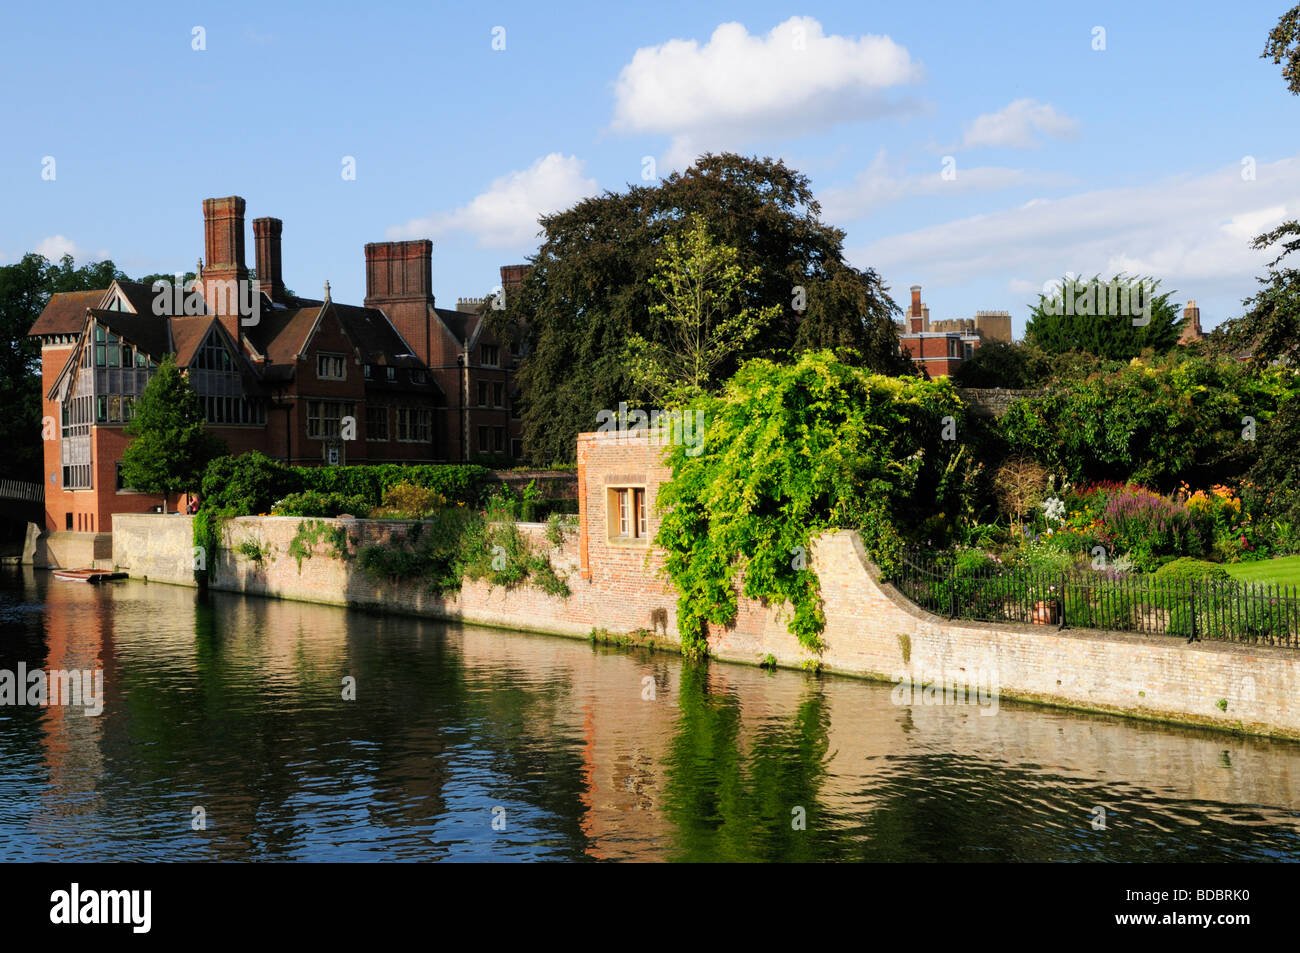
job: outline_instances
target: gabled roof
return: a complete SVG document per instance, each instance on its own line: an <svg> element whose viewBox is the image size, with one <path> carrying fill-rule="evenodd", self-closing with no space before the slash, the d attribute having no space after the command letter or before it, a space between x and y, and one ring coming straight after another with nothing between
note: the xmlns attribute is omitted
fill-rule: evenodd
<svg viewBox="0 0 1300 953"><path fill-rule="evenodd" d="M134 311L138 314L153 314L154 302L158 292L155 292L150 284L123 280L119 280L115 282Z"/></svg>
<svg viewBox="0 0 1300 953"><path fill-rule="evenodd" d="M422 367L423 363L411 350L409 345L379 309L344 305L331 302L332 309L337 315L345 333L356 348L362 363L408 367Z"/></svg>
<svg viewBox="0 0 1300 953"><path fill-rule="evenodd" d="M292 365L305 346L319 316L321 306L293 309L271 309L260 314L258 323L244 328L244 336L255 349L272 365L288 364Z"/></svg>
<svg viewBox="0 0 1300 953"><path fill-rule="evenodd" d="M160 361L172 350L168 323L170 318L153 315L151 311L136 313L91 309L90 314L94 319L124 340L130 343L156 361Z"/></svg>
<svg viewBox="0 0 1300 953"><path fill-rule="evenodd" d="M59 293L52 295L45 308L28 333L31 336L79 333L84 326L86 310L98 307L110 289Z"/></svg>
<svg viewBox="0 0 1300 953"><path fill-rule="evenodd" d="M482 321L482 315L434 307L433 311L462 348L470 344Z"/></svg>

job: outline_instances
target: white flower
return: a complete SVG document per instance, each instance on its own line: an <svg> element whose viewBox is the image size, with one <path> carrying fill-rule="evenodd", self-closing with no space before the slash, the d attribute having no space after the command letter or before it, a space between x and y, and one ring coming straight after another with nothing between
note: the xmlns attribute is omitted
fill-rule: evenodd
<svg viewBox="0 0 1300 953"><path fill-rule="evenodd" d="M1059 522L1063 520L1065 513L1065 504L1060 498L1050 497L1040 504L1044 512L1046 519L1052 522Z"/></svg>

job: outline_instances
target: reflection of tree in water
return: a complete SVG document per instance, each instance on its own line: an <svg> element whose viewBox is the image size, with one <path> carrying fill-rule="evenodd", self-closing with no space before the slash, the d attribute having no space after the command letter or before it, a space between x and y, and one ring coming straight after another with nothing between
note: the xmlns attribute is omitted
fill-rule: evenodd
<svg viewBox="0 0 1300 953"><path fill-rule="evenodd" d="M810 679L800 702L787 721L768 720L750 729L749 753L742 752L740 699L735 693L714 691L707 664L682 664L678 700L680 713L666 762L665 809L678 859L704 861L741 861L834 859L843 849L824 812L821 791L827 775L829 713L820 683ZM806 811L806 830L794 829L794 808Z"/></svg>

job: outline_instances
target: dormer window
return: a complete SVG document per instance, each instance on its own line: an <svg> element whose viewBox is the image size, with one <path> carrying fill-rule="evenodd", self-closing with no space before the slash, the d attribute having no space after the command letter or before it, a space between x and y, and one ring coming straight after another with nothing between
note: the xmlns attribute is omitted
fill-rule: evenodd
<svg viewBox="0 0 1300 953"><path fill-rule="evenodd" d="M426 381L426 373L422 370L414 370L410 371L412 384L424 384Z"/></svg>
<svg viewBox="0 0 1300 953"><path fill-rule="evenodd" d="M396 380L396 368L391 366L386 368L386 379L391 382Z"/></svg>
<svg viewBox="0 0 1300 953"><path fill-rule="evenodd" d="M499 349L496 345L480 345L480 353L481 363L485 366L492 367L496 367L500 365Z"/></svg>
<svg viewBox="0 0 1300 953"><path fill-rule="evenodd" d="M364 364L364 378L368 380L372 379L372 364Z"/></svg>

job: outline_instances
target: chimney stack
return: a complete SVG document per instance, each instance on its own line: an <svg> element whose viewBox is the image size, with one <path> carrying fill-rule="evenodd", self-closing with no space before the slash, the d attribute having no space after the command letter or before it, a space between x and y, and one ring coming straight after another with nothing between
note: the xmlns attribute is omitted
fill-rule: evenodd
<svg viewBox="0 0 1300 953"><path fill-rule="evenodd" d="M261 290L274 302L283 300L284 295L284 285L282 275L282 247L281 240L283 224L278 218L263 217L252 220L255 239L256 270Z"/></svg>
<svg viewBox="0 0 1300 953"><path fill-rule="evenodd" d="M209 313L218 315L229 333L237 340L242 340L242 325L240 319L240 299L243 288L242 282L248 282L248 273L245 261L244 216L246 204L242 197L206 198L203 203L205 234L205 263L202 280L203 297Z"/></svg>
<svg viewBox="0 0 1300 953"><path fill-rule="evenodd" d="M1184 310L1184 325L1179 340L1179 344L1186 344L1203 339L1204 335L1201 326L1199 308L1194 300L1188 300Z"/></svg>
<svg viewBox="0 0 1300 953"><path fill-rule="evenodd" d="M924 315L921 297L921 285L912 285L911 290L911 305L908 315L908 325L910 333L918 333L924 330Z"/></svg>
<svg viewBox="0 0 1300 953"><path fill-rule="evenodd" d="M427 364L442 363L432 360L433 337L431 312L434 306L434 296L432 292L432 240L422 239L393 242L370 243L365 246L366 270L366 289L365 306L382 310L418 357Z"/></svg>

